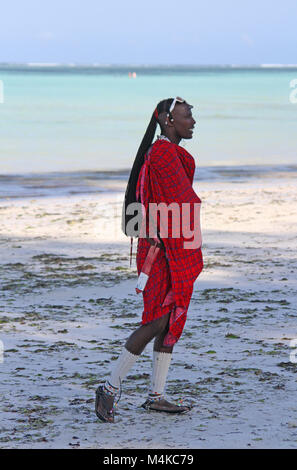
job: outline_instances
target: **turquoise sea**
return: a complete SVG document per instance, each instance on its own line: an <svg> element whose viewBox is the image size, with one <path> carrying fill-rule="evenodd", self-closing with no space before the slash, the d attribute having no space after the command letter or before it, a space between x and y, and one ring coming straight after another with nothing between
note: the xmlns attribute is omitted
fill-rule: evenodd
<svg viewBox="0 0 297 470"><path fill-rule="evenodd" d="M293 171L296 163L297 105L290 102L290 81L297 78L297 68L291 67L157 67L75 66L7 65L3 64L0 68L4 99L0 106L0 174L3 182L8 176L17 175L21 178L34 174L53 172L88 172L103 176L102 171L120 171L124 178L134 159L136 152L157 102L168 97L181 96L194 106L193 111L197 123L192 141L184 141L185 147L195 158L197 167L213 175L216 168L238 167L243 169L250 165L286 166ZM129 78L129 72L136 72L136 78Z"/></svg>

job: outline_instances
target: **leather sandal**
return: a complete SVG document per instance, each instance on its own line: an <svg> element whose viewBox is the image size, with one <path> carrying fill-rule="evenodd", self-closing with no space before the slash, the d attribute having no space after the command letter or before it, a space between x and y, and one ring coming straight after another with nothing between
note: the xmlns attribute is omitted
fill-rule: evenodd
<svg viewBox="0 0 297 470"><path fill-rule="evenodd" d="M184 413L191 410L193 406L192 404L183 405L181 399L180 403L171 403L168 401L162 396L162 397L155 398L155 397L150 398L150 397L141 405L144 409L148 410L157 411L161 411L169 413Z"/></svg>
<svg viewBox="0 0 297 470"><path fill-rule="evenodd" d="M115 404L114 403L115 396L109 394L105 391L105 387L102 385L99 386L96 391L95 412L97 416L101 421L105 422L109 422L114 423L114 411L121 397L122 391L122 384L120 378L120 394Z"/></svg>
<svg viewBox="0 0 297 470"><path fill-rule="evenodd" d="M96 392L95 411L97 416L101 421L106 422L114 422L114 410L113 403L114 401L111 396L107 394L104 390L104 388L102 385L97 388Z"/></svg>

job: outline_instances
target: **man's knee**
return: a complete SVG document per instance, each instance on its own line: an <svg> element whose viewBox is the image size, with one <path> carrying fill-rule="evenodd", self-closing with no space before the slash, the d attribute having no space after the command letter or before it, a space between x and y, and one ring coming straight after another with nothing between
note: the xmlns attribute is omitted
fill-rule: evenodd
<svg viewBox="0 0 297 470"><path fill-rule="evenodd" d="M168 327L169 318L169 314L166 315L162 317L157 320L158 324L156 325L157 329L157 333L161 333L165 331Z"/></svg>

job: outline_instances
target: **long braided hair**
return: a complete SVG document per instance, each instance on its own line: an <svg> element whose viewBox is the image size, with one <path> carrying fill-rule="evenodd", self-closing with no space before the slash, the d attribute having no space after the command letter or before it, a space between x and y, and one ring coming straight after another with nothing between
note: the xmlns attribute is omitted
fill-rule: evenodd
<svg viewBox="0 0 297 470"><path fill-rule="evenodd" d="M128 237L127 229L127 225L130 219L134 217L134 215L126 215L127 208L129 204L137 202L136 197L136 188L139 174L142 166L144 162L145 155L152 143L155 135L157 124L161 125L158 119L159 114L164 112L168 113L171 105L173 101L173 98L169 98L159 102L153 113L150 121L140 145L133 164L128 181L127 187L125 193L122 214L122 230Z"/></svg>

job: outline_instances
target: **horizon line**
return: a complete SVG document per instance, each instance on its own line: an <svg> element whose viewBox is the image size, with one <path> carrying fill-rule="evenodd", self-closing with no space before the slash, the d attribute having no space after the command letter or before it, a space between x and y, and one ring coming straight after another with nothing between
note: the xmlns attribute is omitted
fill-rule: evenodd
<svg viewBox="0 0 297 470"><path fill-rule="evenodd" d="M107 68L124 67L153 68L156 67L160 68L179 67L183 68L187 67L192 68L283 68L297 68L297 64L266 63L256 64L188 64L172 63L164 64L152 63L148 64L140 63L99 63L95 62L91 63L71 62L0 62L0 67L11 67L15 66L30 67L68 67L70 68L75 67Z"/></svg>

